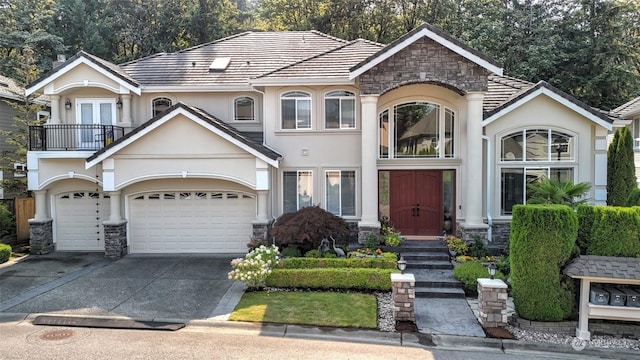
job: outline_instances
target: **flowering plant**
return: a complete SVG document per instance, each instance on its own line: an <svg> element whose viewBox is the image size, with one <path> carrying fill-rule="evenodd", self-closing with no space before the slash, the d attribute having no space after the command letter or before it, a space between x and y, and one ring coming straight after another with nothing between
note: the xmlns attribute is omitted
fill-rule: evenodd
<svg viewBox="0 0 640 360"><path fill-rule="evenodd" d="M270 246L261 245L261 246L251 251L243 258L236 258L231 261L232 271L228 273L228 278L232 280L239 280L244 282L247 287L254 288L264 287L266 279L272 272L272 267L277 263L279 255L278 247L274 245Z"/></svg>

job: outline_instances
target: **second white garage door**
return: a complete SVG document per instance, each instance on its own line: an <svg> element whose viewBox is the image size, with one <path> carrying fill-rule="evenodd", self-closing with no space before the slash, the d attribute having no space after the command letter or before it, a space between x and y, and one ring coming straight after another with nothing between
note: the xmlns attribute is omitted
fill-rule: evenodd
<svg viewBox="0 0 640 360"><path fill-rule="evenodd" d="M248 251L246 245L250 240L252 233L252 223L256 214L256 200L254 195L235 192L190 191L158 192L133 195L129 197L129 217L130 253L240 253Z"/></svg>

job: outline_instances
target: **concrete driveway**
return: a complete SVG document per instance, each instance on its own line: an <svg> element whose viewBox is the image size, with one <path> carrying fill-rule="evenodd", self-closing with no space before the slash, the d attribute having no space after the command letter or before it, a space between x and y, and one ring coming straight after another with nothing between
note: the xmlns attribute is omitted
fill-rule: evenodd
<svg viewBox="0 0 640 360"><path fill-rule="evenodd" d="M116 261L106 260L102 253L71 253L58 252L46 255L32 255L16 263L0 266L0 314L15 314L46 313L103 316L122 316L138 319L178 319L185 320L214 318L233 308L242 293L241 283L228 280L227 274L230 270L230 260L237 256L225 255L187 255L153 256L129 255Z"/></svg>

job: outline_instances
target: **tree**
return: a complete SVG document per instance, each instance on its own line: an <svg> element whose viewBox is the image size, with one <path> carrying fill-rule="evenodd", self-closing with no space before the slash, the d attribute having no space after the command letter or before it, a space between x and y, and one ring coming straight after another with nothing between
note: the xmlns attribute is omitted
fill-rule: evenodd
<svg viewBox="0 0 640 360"><path fill-rule="evenodd" d="M574 209L577 205L586 203L587 199L583 196L590 190L590 184L583 182L574 185L572 181L561 181L554 179L544 179L527 185L531 197L527 200L527 204L550 204L567 205Z"/></svg>
<svg viewBox="0 0 640 360"><path fill-rule="evenodd" d="M10 106L16 110L16 115L14 119L13 130L8 131L0 130L0 135L5 136L7 144L13 146L15 150L2 156L3 171L13 171L13 164L18 163L26 164L26 156L28 148L29 135L28 130L29 126L40 124L36 114L42 109L42 105L34 102L35 95L25 96L24 93L14 94L22 99L18 101L6 101ZM17 76L16 81L17 85L23 88L38 77L39 71L35 64L35 60L33 52L30 48L26 47L22 52L19 59L22 66L14 70ZM27 196L27 188L26 177L13 178L4 179L0 185L4 189L19 196Z"/></svg>
<svg viewBox="0 0 640 360"><path fill-rule="evenodd" d="M608 165L607 166L607 204L611 206L625 206L627 200L632 190L636 188L637 184L635 174L635 170L633 144L633 139L629 127L616 130L613 141L609 146L607 154Z"/></svg>

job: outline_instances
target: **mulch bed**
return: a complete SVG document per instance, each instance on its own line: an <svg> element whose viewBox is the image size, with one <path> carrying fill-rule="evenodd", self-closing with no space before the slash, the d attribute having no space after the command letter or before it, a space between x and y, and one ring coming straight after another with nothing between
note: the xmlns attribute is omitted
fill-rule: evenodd
<svg viewBox="0 0 640 360"><path fill-rule="evenodd" d="M515 338L507 329L499 327L484 327L483 330L484 330L486 335L490 338L507 339L515 339Z"/></svg>
<svg viewBox="0 0 640 360"><path fill-rule="evenodd" d="M396 321L396 331L399 332L418 332L417 326L414 322L406 321Z"/></svg>

